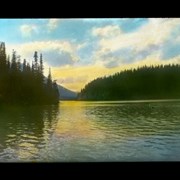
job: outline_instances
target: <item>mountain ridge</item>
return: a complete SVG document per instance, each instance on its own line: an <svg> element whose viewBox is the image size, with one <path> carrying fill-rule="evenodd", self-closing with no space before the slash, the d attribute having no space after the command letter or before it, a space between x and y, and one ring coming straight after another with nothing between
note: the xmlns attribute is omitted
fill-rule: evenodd
<svg viewBox="0 0 180 180"><path fill-rule="evenodd" d="M58 99L63 100L73 100L77 99L77 94L79 94L75 92L71 90L70 90L63 86L58 84L57 87L58 85L59 95L60 93L60 98Z"/></svg>

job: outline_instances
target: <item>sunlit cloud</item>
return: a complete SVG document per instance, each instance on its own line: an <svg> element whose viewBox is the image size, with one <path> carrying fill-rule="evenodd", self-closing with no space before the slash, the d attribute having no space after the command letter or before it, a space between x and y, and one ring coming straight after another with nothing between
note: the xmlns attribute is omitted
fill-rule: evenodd
<svg viewBox="0 0 180 180"><path fill-rule="evenodd" d="M42 53L45 59L46 63L47 63L51 66L59 66L68 64L72 64L79 61L79 58L77 54L76 53L78 46L75 45L77 44L73 44L68 41L60 41L56 40L58 41L39 41L21 44L13 44L8 47L9 51L11 50L9 48L15 47L18 54L22 54L21 55L23 58L32 59L34 52L37 51L40 53Z"/></svg>
<svg viewBox="0 0 180 180"><path fill-rule="evenodd" d="M103 62L105 66L110 67L122 64L123 63L128 63L136 61L143 59L152 54L156 53L156 51L160 51L162 53L164 45L169 39L174 28L180 25L180 19L171 19L166 18L162 19L149 19L149 22L142 26L136 31L131 32L127 33L122 31L121 27L112 25L99 28L92 28L92 35L100 38L98 43L100 47L94 53L94 57L95 61L99 61Z"/></svg>
<svg viewBox="0 0 180 180"><path fill-rule="evenodd" d="M120 49L120 48L129 47L133 46L135 51L144 49L150 45L155 45L163 43L168 37L174 27L180 24L180 19L149 19L149 23L146 24L136 31L131 33L123 33L122 35L122 31L120 27L114 26L108 26L101 28L93 29L92 32L93 36L95 31L97 36L97 32L101 33L101 35L103 31L103 37L100 41L99 43L102 48L109 49L113 51Z"/></svg>

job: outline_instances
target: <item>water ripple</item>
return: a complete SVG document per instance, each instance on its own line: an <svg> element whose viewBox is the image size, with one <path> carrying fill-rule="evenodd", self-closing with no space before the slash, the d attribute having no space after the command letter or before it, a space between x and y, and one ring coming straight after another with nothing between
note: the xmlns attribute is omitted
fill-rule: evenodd
<svg viewBox="0 0 180 180"><path fill-rule="evenodd" d="M98 102L62 101L59 107L53 106L34 107L24 108L17 108L0 111L0 118L2 119L0 123L0 130L1 134L0 139L0 161L6 162L23 161L29 161L31 162L42 161L46 162L57 161L65 162L104 161L175 161L180 160L180 103L171 101L167 102L152 101L118 102Z"/></svg>

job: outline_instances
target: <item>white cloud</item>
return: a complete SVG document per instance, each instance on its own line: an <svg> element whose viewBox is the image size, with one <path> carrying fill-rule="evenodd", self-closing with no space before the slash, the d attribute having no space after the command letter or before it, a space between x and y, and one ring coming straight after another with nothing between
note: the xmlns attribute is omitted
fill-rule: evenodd
<svg viewBox="0 0 180 180"><path fill-rule="evenodd" d="M60 19L50 19L48 22L47 26L48 30L48 31L52 31L56 29L57 28L60 21Z"/></svg>
<svg viewBox="0 0 180 180"><path fill-rule="evenodd" d="M33 60L33 56L35 51L36 51L43 54L44 60L45 61L47 65L54 66L64 66L68 64L72 64L71 65L79 61L80 58L79 57L77 54L78 46L77 44L74 44L68 41L64 41L57 40L53 41L38 41L20 44L14 44L8 45L8 47L7 52L11 54L12 49L14 49L16 50L18 54L20 54L22 58L26 58L28 60Z"/></svg>
<svg viewBox="0 0 180 180"><path fill-rule="evenodd" d="M21 44L17 47L17 51L22 51L23 54L26 55L35 51L48 51L52 50L63 51L71 52L72 53L74 51L75 47L74 45L67 41L64 41L57 40L53 41L38 41L32 42Z"/></svg>
<svg viewBox="0 0 180 180"><path fill-rule="evenodd" d="M135 50L141 50L147 47L148 46L154 44L152 45L160 44L166 40L170 34L170 33L174 26L175 26L180 23L180 19L150 19L148 23L143 26L137 31L130 33L125 33L122 35L120 32L120 34L118 37L116 32L112 38L104 39L104 38L100 41L100 45L107 48L108 47L112 50L116 50L120 48L126 47L133 46ZM119 31L122 32L121 31L119 27Z"/></svg>
<svg viewBox="0 0 180 180"><path fill-rule="evenodd" d="M114 25L110 25L99 28L93 28L92 30L92 34L93 36L97 36L100 38L98 43L99 47L95 53L94 51L94 61L102 61L106 66L108 59L110 62L113 58L114 59L120 63L124 62L123 61L122 59L127 59L128 56L132 58L132 63L135 59L136 61L140 60L140 58L144 59L145 57L151 55L149 54L158 53L155 51L161 51L161 46L162 48L163 43L165 43L172 34L173 29L180 25L180 19L178 18L174 19L170 18L155 18L157 19L150 18L148 23L142 26L136 31L129 32L127 33L123 32L119 26ZM116 58L111 57L110 59L108 56L109 54L113 54L114 53L116 57ZM125 48L127 53L129 49L129 54L122 52ZM113 61L114 64L119 64ZM142 57L141 56L141 52L143 52ZM123 53L117 53L118 51ZM152 47L157 47L155 48L150 48Z"/></svg>
<svg viewBox="0 0 180 180"><path fill-rule="evenodd" d="M38 31L38 29L36 25L29 25L25 24L20 26L20 30L22 34L23 37L31 37L31 36L33 32L37 33Z"/></svg>

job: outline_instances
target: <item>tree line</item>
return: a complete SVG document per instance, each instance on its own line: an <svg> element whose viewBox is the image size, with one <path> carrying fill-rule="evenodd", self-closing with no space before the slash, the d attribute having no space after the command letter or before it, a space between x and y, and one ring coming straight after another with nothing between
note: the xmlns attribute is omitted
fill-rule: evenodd
<svg viewBox="0 0 180 180"><path fill-rule="evenodd" d="M106 77L97 78L86 85L81 91L77 97L81 100L123 100L158 99L169 99L180 98L180 64L170 64L168 65L163 65L151 66L149 67L145 66L135 69L125 70L121 72L116 73L113 75Z"/></svg>
<svg viewBox="0 0 180 180"><path fill-rule="evenodd" d="M59 93L57 85L55 81L52 81L51 73L49 69L49 74L46 79L43 73L44 70L42 53L38 58L38 53L36 50L34 53L34 59L31 64L24 59L21 63L21 57L13 50L11 59L6 53L5 43L1 41L0 46L0 104L53 104L58 103L59 99Z"/></svg>

